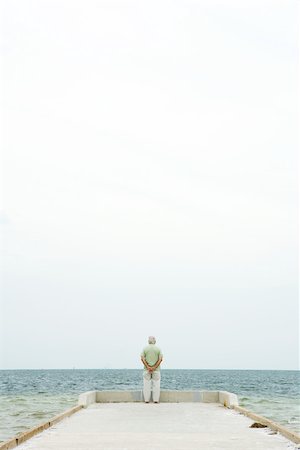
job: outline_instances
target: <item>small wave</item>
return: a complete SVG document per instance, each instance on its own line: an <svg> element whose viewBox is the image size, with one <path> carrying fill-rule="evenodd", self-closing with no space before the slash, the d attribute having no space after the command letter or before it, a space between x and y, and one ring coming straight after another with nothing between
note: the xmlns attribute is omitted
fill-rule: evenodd
<svg viewBox="0 0 300 450"><path fill-rule="evenodd" d="M16 434L18 435L23 433L23 430L27 430L29 427L25 425L19 425L18 427L14 427L11 429L16 430Z"/></svg>
<svg viewBox="0 0 300 450"><path fill-rule="evenodd" d="M45 417L45 413L33 412L35 413L31 413L30 416L36 418L41 418Z"/></svg>
<svg viewBox="0 0 300 450"><path fill-rule="evenodd" d="M288 419L288 423L291 424L299 424L300 422L300 418L294 417L290 417L292 418Z"/></svg>
<svg viewBox="0 0 300 450"><path fill-rule="evenodd" d="M253 403L258 404L270 404L277 403L279 402L272 399L268 400L270 399L260 399L255 401L253 400L252 399Z"/></svg>

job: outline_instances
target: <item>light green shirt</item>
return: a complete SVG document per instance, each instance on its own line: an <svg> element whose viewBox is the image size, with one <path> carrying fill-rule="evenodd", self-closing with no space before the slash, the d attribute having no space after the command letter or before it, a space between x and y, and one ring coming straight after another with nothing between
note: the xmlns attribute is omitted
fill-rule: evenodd
<svg viewBox="0 0 300 450"><path fill-rule="evenodd" d="M141 357L144 357L147 362L149 366L154 366L157 362L163 356L160 349L154 344L148 344L143 350L141 354ZM155 370L160 370L160 366L157 366L159 367ZM144 365L145 369L147 368Z"/></svg>

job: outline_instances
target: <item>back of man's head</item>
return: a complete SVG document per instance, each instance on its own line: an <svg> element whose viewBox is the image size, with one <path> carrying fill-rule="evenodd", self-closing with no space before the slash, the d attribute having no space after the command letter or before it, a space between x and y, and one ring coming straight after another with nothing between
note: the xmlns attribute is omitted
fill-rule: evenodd
<svg viewBox="0 0 300 450"><path fill-rule="evenodd" d="M156 344L156 340L154 336L149 336L148 341L149 344Z"/></svg>

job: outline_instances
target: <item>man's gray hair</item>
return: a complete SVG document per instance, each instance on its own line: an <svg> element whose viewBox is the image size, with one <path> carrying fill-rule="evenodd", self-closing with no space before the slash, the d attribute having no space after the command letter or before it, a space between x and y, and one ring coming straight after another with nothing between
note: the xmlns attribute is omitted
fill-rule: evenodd
<svg viewBox="0 0 300 450"><path fill-rule="evenodd" d="M148 341L149 344L155 344L156 342L156 338L153 336L149 336Z"/></svg>

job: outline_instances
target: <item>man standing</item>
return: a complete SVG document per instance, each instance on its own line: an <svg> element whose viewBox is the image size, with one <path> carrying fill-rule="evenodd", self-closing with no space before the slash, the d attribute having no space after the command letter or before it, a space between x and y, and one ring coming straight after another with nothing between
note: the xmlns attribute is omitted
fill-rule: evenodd
<svg viewBox="0 0 300 450"><path fill-rule="evenodd" d="M151 381L153 384L153 399L154 403L158 403L160 395L160 365L162 361L163 357L160 349L156 345L156 340L154 336L150 336L148 339L148 344L143 350L141 354L141 359L144 365L143 382L143 389L144 399L145 403L149 403L151 394Z"/></svg>

